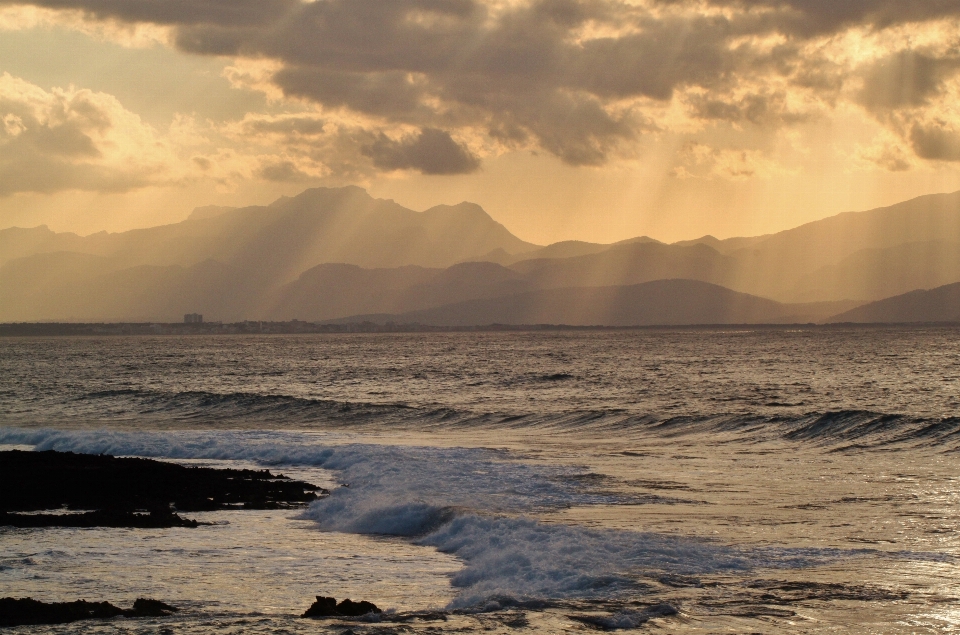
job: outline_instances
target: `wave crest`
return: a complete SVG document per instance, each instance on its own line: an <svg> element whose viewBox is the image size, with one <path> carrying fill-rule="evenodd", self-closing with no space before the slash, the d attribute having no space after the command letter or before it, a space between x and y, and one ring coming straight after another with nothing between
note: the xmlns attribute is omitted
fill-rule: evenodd
<svg viewBox="0 0 960 635"><path fill-rule="evenodd" d="M3 420L12 425L50 421L76 420L80 421L157 423L225 428L264 427L374 430L411 429L420 431L465 429L478 430L524 429L555 433L617 434L632 437L675 437L687 435L731 435L747 442L780 440L855 448L938 447L949 450L960 449L960 417L924 417L859 410L808 412L789 416L751 413L668 417L619 409L599 410L573 410L557 413L500 413L407 404L328 400L304 397L236 392L220 393L201 391L170 392L135 389L95 391L64 402L4 415Z"/></svg>

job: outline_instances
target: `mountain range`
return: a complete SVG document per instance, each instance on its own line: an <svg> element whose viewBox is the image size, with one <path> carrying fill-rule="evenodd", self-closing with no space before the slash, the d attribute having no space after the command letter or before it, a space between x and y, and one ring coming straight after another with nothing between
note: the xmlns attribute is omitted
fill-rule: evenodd
<svg viewBox="0 0 960 635"><path fill-rule="evenodd" d="M885 208L837 215L771 235L720 240L710 236L668 244L644 236L608 245L571 240L541 247L517 238L476 204L442 205L417 213L390 200L376 199L357 187L311 189L262 207L199 207L183 222L158 227L86 236L54 232L46 227L0 229L0 321L178 321L186 312L226 321L253 319L326 321L361 320L446 324L531 323L600 324L611 325L855 321L960 321L959 292L949 290L960 281L960 193L928 195Z"/></svg>

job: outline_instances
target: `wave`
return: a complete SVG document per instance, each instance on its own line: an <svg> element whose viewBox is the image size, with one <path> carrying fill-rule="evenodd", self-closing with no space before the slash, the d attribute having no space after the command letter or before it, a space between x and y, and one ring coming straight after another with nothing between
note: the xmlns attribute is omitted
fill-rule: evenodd
<svg viewBox="0 0 960 635"><path fill-rule="evenodd" d="M457 556L465 565L450 581L459 593L449 608L495 609L511 603L590 598L616 598L626 594L641 594L664 576L697 576L762 567L801 567L874 552L807 549L742 548L701 539L539 522L530 517L540 511L580 505L622 503L621 494L597 489L595 479L583 478L582 468L537 462L500 451L472 448L418 447L331 442L329 435L271 431L140 432L105 430L55 430L0 428L0 444L32 445L36 449L146 456L173 459L226 459L254 461L267 466L285 465L312 466L334 471L343 486L334 489L328 497L315 502L302 514L324 531L397 536Z"/></svg>
<svg viewBox="0 0 960 635"><path fill-rule="evenodd" d="M82 412L93 409L101 412L103 417L136 415L143 416L159 415L180 420L221 420L292 421L361 422L365 420L407 416L412 418L421 416L420 409L400 403L353 402L289 396L238 392L222 393L199 391L172 392L137 389L121 389L92 392L74 398L71 403L64 405ZM447 414L443 408L432 410L433 417Z"/></svg>
<svg viewBox="0 0 960 635"><path fill-rule="evenodd" d="M16 425L71 421L154 423L227 428L264 427L377 430L394 429L438 430L473 429L532 429L561 433L620 434L634 436L730 435L747 442L779 440L819 444L842 450L899 447L938 447L950 450L960 449L960 417L925 417L860 410L848 410L791 414L724 413L699 416L665 416L619 409L519 413L488 412L429 405L330 400L292 396L237 392L171 391L126 389L92 392L65 400L38 403L1 416L7 424Z"/></svg>
<svg viewBox="0 0 960 635"><path fill-rule="evenodd" d="M518 460L502 451L482 448L399 446L340 442L334 435L276 431L185 431L139 432L103 429L93 430L61 430L0 427L0 444L33 446L37 450L52 450L176 459L217 459L251 461L268 466L288 465L313 466L336 472L343 486L324 502L332 506L344 500L343 508L336 511L337 524L327 528L358 533L386 533L398 535L416 535L419 529L364 530L364 514L387 514L391 505L427 504L432 508L463 508L495 513L522 513L580 505L647 502L618 492L603 490L603 484L578 478L582 468Z"/></svg>

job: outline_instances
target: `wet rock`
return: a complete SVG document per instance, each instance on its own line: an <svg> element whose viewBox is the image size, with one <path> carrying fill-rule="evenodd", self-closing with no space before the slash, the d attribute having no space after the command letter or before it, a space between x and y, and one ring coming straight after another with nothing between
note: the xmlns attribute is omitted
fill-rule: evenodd
<svg viewBox="0 0 960 635"><path fill-rule="evenodd" d="M332 597L316 596L316 600L301 617L306 618L331 617L339 615L336 610L337 600Z"/></svg>
<svg viewBox="0 0 960 635"><path fill-rule="evenodd" d="M435 621L448 621L447 614L441 611L415 611L413 612L406 612L394 613L383 616L383 620L396 623L402 623L418 621L428 622Z"/></svg>
<svg viewBox="0 0 960 635"><path fill-rule="evenodd" d="M569 618L602 630L622 630L639 628L653 618L677 615L679 610L669 604L661 603L644 609L640 611L622 610L610 615L568 615Z"/></svg>
<svg viewBox="0 0 960 635"><path fill-rule="evenodd" d="M180 610L161 601L143 598L138 598L134 603L133 608L123 613L129 617L159 617L169 615Z"/></svg>
<svg viewBox="0 0 960 635"><path fill-rule="evenodd" d="M82 600L73 602L55 603L45 603L28 598L18 599L10 597L0 598L0 626L8 626L67 623L86 619L115 617L123 613L122 609L106 602L87 602Z"/></svg>
<svg viewBox="0 0 960 635"><path fill-rule="evenodd" d="M137 458L119 458L107 455L91 455L52 451L30 452L12 450L0 452L0 481L6 486L0 489L0 523L22 527L50 526L165 527L196 527L199 523L178 517L175 511L206 511L222 509L284 509L304 506L327 492L317 486L271 473L267 470L241 470L183 466L168 462ZM75 510L98 510L90 514L69 515L45 514L33 520L10 513L62 509Z"/></svg>
<svg viewBox="0 0 960 635"><path fill-rule="evenodd" d="M363 601L355 602L349 599L346 599L337 604L336 609L339 614L346 616L356 617L372 613L382 613L382 610L372 603L367 601Z"/></svg>
<svg viewBox="0 0 960 635"><path fill-rule="evenodd" d="M336 617L358 617L372 613L378 614L383 612L376 605L370 602L364 601L355 602L349 599L345 599L338 603L334 597L316 596L316 600L311 607L300 617L307 618Z"/></svg>
<svg viewBox="0 0 960 635"><path fill-rule="evenodd" d="M0 512L0 526L11 526L21 528L60 527L86 528L99 527L128 528L164 528L179 527L194 528L204 524L192 519L184 518L170 511L156 510L145 514L115 510L98 510L90 512L73 514L21 514Z"/></svg>
<svg viewBox="0 0 960 635"><path fill-rule="evenodd" d="M6 597L0 599L0 626L13 626L69 623L89 619L107 619L119 616L134 617L160 617L176 612L177 608L156 600L140 598L136 600L132 609L124 610L108 602L89 602L82 600L71 602L59 602L47 603L28 598L19 598Z"/></svg>

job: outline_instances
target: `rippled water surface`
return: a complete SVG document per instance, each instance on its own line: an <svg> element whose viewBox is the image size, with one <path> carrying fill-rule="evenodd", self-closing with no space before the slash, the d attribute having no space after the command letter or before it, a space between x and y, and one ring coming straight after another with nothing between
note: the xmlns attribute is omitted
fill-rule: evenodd
<svg viewBox="0 0 960 635"><path fill-rule="evenodd" d="M626 627L680 633L747 632L960 632L960 499L960 330L943 328L502 333L245 337L0 339L0 445L154 457L188 463L273 466L331 489L331 495L302 511L194 513L217 524L195 529L0 530L0 596L101 600L127 606L135 597L152 596L184 608L178 616L151 620L122 619L45 628L47 632L365 632L580 631ZM390 610L380 623L321 622L298 619L316 594L371 600Z"/></svg>

